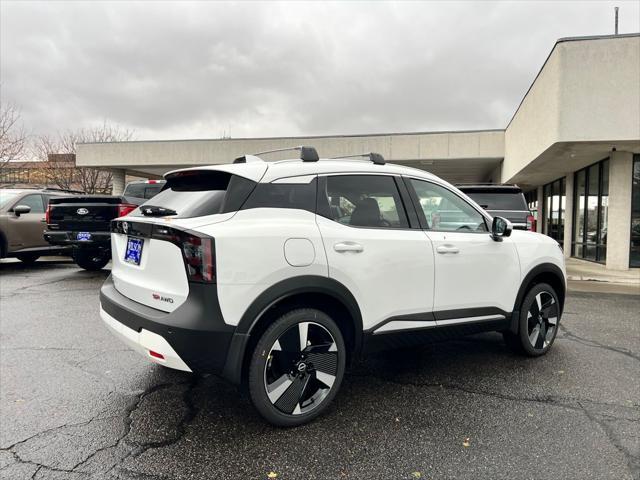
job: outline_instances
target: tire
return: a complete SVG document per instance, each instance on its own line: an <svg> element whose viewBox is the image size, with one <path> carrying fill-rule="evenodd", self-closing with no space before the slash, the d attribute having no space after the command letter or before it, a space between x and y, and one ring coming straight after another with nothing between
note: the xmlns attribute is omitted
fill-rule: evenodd
<svg viewBox="0 0 640 480"><path fill-rule="evenodd" d="M532 287L524 298L520 307L520 316L517 335L510 332L503 332L505 342L510 349L519 354L534 357L544 355L551 347L556 337L560 318L560 306L556 292L549 284L541 283Z"/></svg>
<svg viewBox="0 0 640 480"><path fill-rule="evenodd" d="M16 258L17 258L23 263L27 265L32 265L37 261L40 256L39 254L29 253L23 253L21 254L16 254Z"/></svg>
<svg viewBox="0 0 640 480"><path fill-rule="evenodd" d="M250 358L248 387L250 398L254 406L265 420L273 425L281 427L293 427L307 423L321 414L329 405L339 390L344 374L346 361L346 349L342 334L335 322L323 312L313 309L296 309L281 316L262 334ZM306 345L301 349L302 340L306 339Z"/></svg>
<svg viewBox="0 0 640 480"><path fill-rule="evenodd" d="M103 251L87 250L75 250L72 256L75 263L80 267L88 271L97 271L102 269L110 260L110 256Z"/></svg>

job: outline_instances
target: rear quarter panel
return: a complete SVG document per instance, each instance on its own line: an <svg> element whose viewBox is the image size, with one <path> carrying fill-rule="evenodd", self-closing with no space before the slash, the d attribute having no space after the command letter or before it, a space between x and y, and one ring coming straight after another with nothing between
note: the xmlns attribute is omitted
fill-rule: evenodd
<svg viewBox="0 0 640 480"><path fill-rule="evenodd" d="M276 283L296 276L311 275L328 277L328 270L326 256L314 214L303 210L262 208L238 211L231 221L201 227L197 230L215 238L217 280L220 308L226 323L232 325L237 325L245 311L262 292ZM285 244L287 244L287 256L285 256Z"/></svg>

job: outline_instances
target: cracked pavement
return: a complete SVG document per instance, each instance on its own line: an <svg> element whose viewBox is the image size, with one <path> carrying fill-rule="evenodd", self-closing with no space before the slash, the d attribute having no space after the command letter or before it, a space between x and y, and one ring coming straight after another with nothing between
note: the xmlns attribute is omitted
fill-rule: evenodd
<svg viewBox="0 0 640 480"><path fill-rule="evenodd" d="M98 315L98 289L108 272L88 273L62 258L27 267L7 260L0 263L0 479L264 479L272 471L279 479L409 479L413 478L440 479L548 479L640 479L640 295L576 292L569 294L557 341L547 356L536 359L520 358L508 352L497 334L486 334L417 349L386 353L355 364L344 379L342 389L327 413L312 424L295 429L275 429L263 423L243 394L215 376L199 377L158 367L123 347L102 325Z"/></svg>

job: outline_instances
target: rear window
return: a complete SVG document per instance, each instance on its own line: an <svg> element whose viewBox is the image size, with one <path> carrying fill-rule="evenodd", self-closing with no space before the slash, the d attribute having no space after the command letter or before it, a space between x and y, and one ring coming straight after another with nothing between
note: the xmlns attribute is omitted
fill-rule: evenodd
<svg viewBox="0 0 640 480"><path fill-rule="evenodd" d="M163 187L163 183L155 183L151 184L143 183L128 184L123 195L138 198L151 199L161 191Z"/></svg>
<svg viewBox="0 0 640 480"><path fill-rule="evenodd" d="M177 173L169 177L161 192L144 203L142 206L151 206L176 211L172 218L189 218L237 211L257 184L250 180L226 172L210 171L187 171ZM144 216L140 209L136 209L129 215L139 217Z"/></svg>
<svg viewBox="0 0 640 480"><path fill-rule="evenodd" d="M517 210L519 211L528 210L528 207L522 193L518 192L464 192L479 205L486 210Z"/></svg>

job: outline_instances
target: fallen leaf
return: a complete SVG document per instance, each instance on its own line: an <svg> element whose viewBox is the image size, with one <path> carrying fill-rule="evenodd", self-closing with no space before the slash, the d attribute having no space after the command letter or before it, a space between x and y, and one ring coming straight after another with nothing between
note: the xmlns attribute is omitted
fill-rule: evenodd
<svg viewBox="0 0 640 480"><path fill-rule="evenodd" d="M396 417L395 420L395 422L399 422L400 421L398 417Z"/></svg>
<svg viewBox="0 0 640 480"><path fill-rule="evenodd" d="M470 438L466 437L468 438L465 438L462 445L466 448L470 446Z"/></svg>
<svg viewBox="0 0 640 480"><path fill-rule="evenodd" d="M270 479L274 479L278 477L277 473L273 472L269 472L267 475L267 477Z"/></svg>
<svg viewBox="0 0 640 480"><path fill-rule="evenodd" d="M417 471L413 471L411 475L415 478L421 478L422 476L421 472Z"/></svg>

